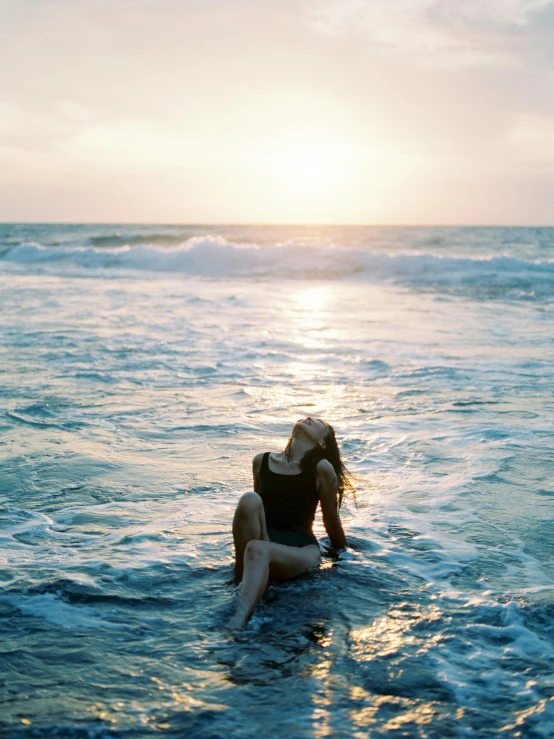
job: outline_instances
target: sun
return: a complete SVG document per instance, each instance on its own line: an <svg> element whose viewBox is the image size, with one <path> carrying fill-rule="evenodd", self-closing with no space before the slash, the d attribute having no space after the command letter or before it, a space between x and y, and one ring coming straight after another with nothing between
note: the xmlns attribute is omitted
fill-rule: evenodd
<svg viewBox="0 0 554 739"><path fill-rule="evenodd" d="M330 167L318 157L314 155L303 155L297 159L296 166L291 167L294 177L301 187L315 186L331 174Z"/></svg>
<svg viewBox="0 0 554 739"><path fill-rule="evenodd" d="M387 193L394 192L397 183L419 166L419 160L411 155L391 148L387 143L376 138L361 139L358 132L349 128L330 125L326 128L318 121L304 122L278 129L274 128L255 139L249 139L241 155L251 178L253 198L257 206L270 213L273 221L285 223L319 223L362 222L355 217L356 212L362 213L365 220L379 217L377 213L387 207Z"/></svg>
<svg viewBox="0 0 554 739"><path fill-rule="evenodd" d="M274 175L289 188L299 192L307 193L315 189L319 191L331 188L341 177L340 159L332 148L315 143L305 142L295 142L293 143L283 143L276 152L277 156L274 165Z"/></svg>
<svg viewBox="0 0 554 739"><path fill-rule="evenodd" d="M321 130L304 130L279 133L258 143L253 153L258 166L263 172L268 183L274 188L289 196L309 201L314 198L320 198L323 194L335 192L352 175L353 157L349 145L338 137Z"/></svg>

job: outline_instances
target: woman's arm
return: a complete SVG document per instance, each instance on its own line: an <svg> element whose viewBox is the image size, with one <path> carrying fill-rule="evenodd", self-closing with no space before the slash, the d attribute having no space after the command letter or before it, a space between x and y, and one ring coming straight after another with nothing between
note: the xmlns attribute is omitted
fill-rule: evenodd
<svg viewBox="0 0 554 739"><path fill-rule="evenodd" d="M252 465L253 467L253 490L257 493L259 489L259 476L262 462L263 458L263 453L258 453L253 459Z"/></svg>
<svg viewBox="0 0 554 739"><path fill-rule="evenodd" d="M316 486L321 505L324 526L334 548L344 548L347 544L339 514L338 503L338 483L336 475L331 463L327 460L323 459L318 464L316 470Z"/></svg>

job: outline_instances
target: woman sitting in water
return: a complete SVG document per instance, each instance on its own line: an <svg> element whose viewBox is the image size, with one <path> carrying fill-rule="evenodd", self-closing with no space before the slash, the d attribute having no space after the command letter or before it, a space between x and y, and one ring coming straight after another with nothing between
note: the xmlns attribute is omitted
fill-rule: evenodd
<svg viewBox="0 0 554 739"><path fill-rule="evenodd" d="M284 579L298 575L318 565L321 558L318 542L312 531L317 504L321 503L324 526L333 546L344 549L346 541L339 514L344 490L353 491L350 475L343 465L333 428L322 420L308 417L295 423L292 434L283 452L259 454L253 458L254 493L245 493L240 499L233 520L233 532L236 560L235 577L242 582L237 599L237 610L228 625L229 630L240 630L246 623L256 604L264 594L269 579Z"/></svg>

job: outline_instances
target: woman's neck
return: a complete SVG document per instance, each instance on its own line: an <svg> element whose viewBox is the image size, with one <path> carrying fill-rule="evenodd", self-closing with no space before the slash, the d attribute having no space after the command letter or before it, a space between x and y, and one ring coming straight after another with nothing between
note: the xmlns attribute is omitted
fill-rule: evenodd
<svg viewBox="0 0 554 739"><path fill-rule="evenodd" d="M306 439L294 436L291 440L289 448L286 454L287 461L292 465L299 466L302 459L308 451L311 451L314 447L313 443Z"/></svg>

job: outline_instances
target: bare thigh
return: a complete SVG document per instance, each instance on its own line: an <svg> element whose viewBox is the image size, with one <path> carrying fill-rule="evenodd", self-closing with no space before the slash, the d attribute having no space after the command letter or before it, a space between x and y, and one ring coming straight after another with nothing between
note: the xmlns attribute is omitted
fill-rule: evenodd
<svg viewBox="0 0 554 739"><path fill-rule="evenodd" d="M244 553L246 547L249 542L253 540L257 540L270 541L266 529L265 514L262 499L258 494L252 492L242 495L236 508L233 520L233 536L235 548L235 577L239 579L242 578Z"/></svg>
<svg viewBox="0 0 554 739"><path fill-rule="evenodd" d="M289 546L270 542L261 542L267 549L269 556L269 574L271 579L278 580L296 576L314 567L318 566L321 560L321 554L317 545L308 545L302 548Z"/></svg>

